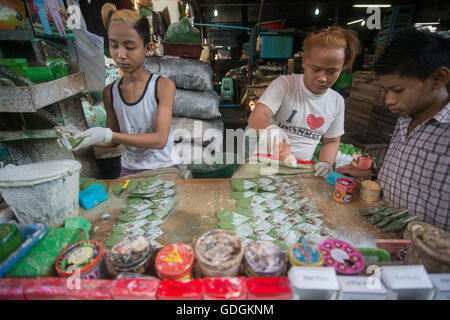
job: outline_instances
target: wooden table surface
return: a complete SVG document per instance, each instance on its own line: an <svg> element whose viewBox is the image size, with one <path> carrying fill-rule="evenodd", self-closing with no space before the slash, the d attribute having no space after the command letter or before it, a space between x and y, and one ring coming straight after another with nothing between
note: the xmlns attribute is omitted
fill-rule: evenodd
<svg viewBox="0 0 450 320"><path fill-rule="evenodd" d="M176 184L176 193L177 204L174 211L166 218L164 224L159 227L164 231L164 235L156 240L163 245L179 242L194 245L196 240L204 233L214 229L217 222L216 213L223 209L236 209L235 200L230 198L231 192L231 179L187 179L185 180L173 180ZM312 203L317 207L319 212L324 214L323 220L327 226L336 231L341 239L346 239L356 246L364 246L364 243L384 238L393 238L392 234L384 234L367 222L367 218L358 214L358 209L373 205L365 203L359 199L358 190L353 196L352 202L348 204L341 204L334 201L332 196L335 188L323 179L309 174L295 177L300 183L300 187L304 189L306 194ZM120 199L112 194L111 187L116 184L122 183L126 180L106 180L109 187L109 199L87 211L80 208L81 213L92 225L90 238L104 243L111 235L111 229L117 222L117 217L121 214L120 209L126 206L126 197L124 193ZM110 219L106 220L102 219L103 213L109 213Z"/></svg>

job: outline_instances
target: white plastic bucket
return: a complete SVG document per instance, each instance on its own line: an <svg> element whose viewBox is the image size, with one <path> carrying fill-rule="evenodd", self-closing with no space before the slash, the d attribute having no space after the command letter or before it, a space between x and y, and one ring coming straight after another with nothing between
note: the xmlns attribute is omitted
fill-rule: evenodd
<svg viewBox="0 0 450 320"><path fill-rule="evenodd" d="M0 192L19 220L22 224L39 223L44 223L49 227L59 227L67 218L79 215L79 173L82 165L78 162L73 160L56 160L54 161L46 161L17 166L13 165L9 165L0 170Z"/></svg>

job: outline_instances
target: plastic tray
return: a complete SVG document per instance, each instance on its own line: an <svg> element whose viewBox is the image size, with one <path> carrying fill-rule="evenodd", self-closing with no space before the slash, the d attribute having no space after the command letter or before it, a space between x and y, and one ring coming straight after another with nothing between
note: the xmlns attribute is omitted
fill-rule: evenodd
<svg viewBox="0 0 450 320"><path fill-rule="evenodd" d="M42 223L35 223L24 226L18 226L19 231L24 241L13 253L0 264L0 278L3 278L7 271L13 267L15 263L19 261L29 250L37 244L37 242L43 238L47 231L47 226Z"/></svg>

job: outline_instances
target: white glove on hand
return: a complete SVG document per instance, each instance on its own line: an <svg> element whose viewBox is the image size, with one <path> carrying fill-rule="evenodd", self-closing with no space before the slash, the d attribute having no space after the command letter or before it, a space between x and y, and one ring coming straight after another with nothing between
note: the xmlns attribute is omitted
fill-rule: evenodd
<svg viewBox="0 0 450 320"><path fill-rule="evenodd" d="M111 142L113 133L111 129L107 128L99 127L94 127L89 129L75 135L74 137L77 138L81 137L85 137L85 139L75 148L72 150L76 151L83 148L86 148L95 144L100 143L107 143Z"/></svg>
<svg viewBox="0 0 450 320"><path fill-rule="evenodd" d="M314 167L316 171L315 176L320 176L324 178L326 178L328 175L332 170L332 166L327 162L318 162Z"/></svg>
<svg viewBox="0 0 450 320"><path fill-rule="evenodd" d="M280 143L285 142L290 143L287 135L282 129L275 125L270 125L260 133L260 152L267 151L268 154L273 154L279 152Z"/></svg>

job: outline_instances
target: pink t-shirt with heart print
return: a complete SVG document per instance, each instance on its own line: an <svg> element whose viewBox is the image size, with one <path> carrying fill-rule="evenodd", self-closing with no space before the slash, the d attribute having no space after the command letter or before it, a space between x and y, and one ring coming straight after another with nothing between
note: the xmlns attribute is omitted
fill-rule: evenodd
<svg viewBox="0 0 450 320"><path fill-rule="evenodd" d="M284 130L287 134L291 144L291 150L296 157L305 160L312 160L315 150L322 137L331 138L339 137L344 134L344 121L345 105L343 97L338 93L330 88L322 95L318 95L313 93L305 87L303 80L303 74L293 74L291 75L281 76L274 80L265 91L258 101L271 109L273 113L272 122Z"/></svg>

